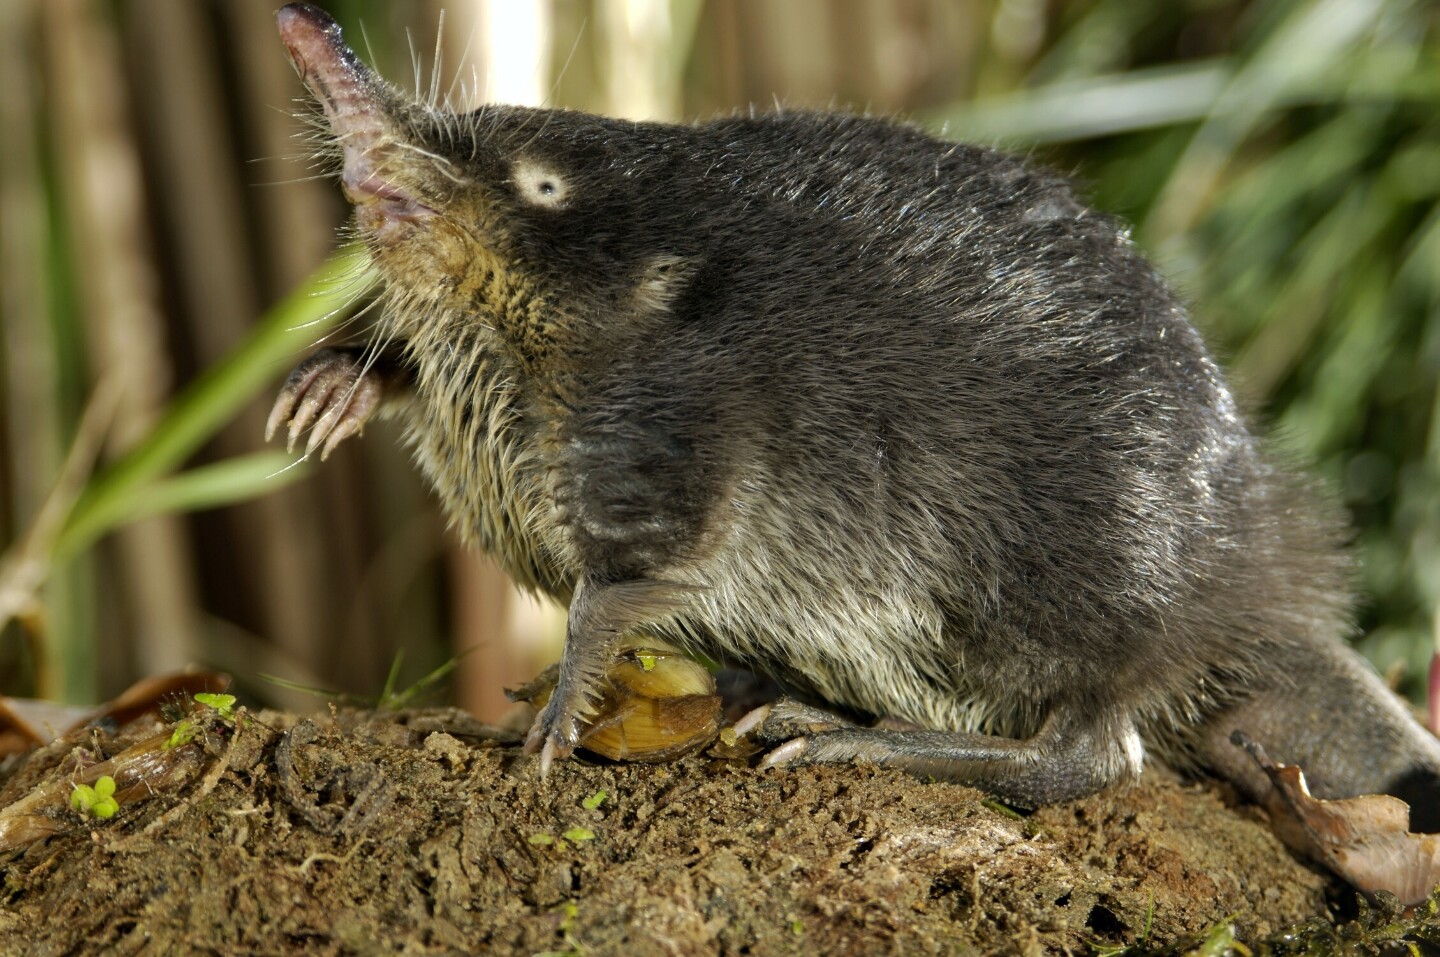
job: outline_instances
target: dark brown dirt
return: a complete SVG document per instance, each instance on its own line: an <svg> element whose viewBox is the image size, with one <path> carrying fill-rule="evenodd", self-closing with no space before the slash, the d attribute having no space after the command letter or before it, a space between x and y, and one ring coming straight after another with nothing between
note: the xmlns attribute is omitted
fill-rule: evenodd
<svg viewBox="0 0 1440 957"><path fill-rule="evenodd" d="M198 769L170 792L126 804L112 821L82 822L72 810L51 809L66 831L0 857L0 954L625 954L1092 954L1130 943L1145 949L1197 938L1230 919L1242 939L1253 940L1327 913L1327 893L1348 900L1327 878L1295 860L1270 833L1259 811L1233 807L1216 790L1151 772L1136 788L1020 816L986 802L980 792L862 766L762 772L712 753L661 766L566 760L542 783L535 760L496 742L464 715L445 711L401 714L344 713L308 720L268 713L246 720L240 733L206 733ZM37 752L0 775L0 807L10 805L73 760L73 740ZM128 741L81 741L111 755ZM158 728L126 729L131 741Z"/></svg>

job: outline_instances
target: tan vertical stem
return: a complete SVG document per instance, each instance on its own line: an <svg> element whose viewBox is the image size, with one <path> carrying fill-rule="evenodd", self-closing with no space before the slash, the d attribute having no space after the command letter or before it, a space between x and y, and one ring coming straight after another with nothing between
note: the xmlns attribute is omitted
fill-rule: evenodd
<svg viewBox="0 0 1440 957"><path fill-rule="evenodd" d="M127 88L111 27L102 14L102 5L86 0L54 0L43 5L43 22L59 172L94 378L113 374L122 384L114 425L112 452L128 447L149 429L169 389L171 373L165 354L163 324L145 219L144 186L128 119ZM140 670L153 672L177 667L191 660L195 618L189 553L178 522L169 518L145 521L116 534L116 576L125 594ZM97 649L69 648L69 697L87 692L76 679Z"/></svg>

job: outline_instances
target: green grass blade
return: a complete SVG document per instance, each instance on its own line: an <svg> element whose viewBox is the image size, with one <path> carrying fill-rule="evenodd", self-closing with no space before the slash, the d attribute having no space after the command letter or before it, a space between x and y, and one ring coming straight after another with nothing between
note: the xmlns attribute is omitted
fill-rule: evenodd
<svg viewBox="0 0 1440 957"><path fill-rule="evenodd" d="M984 138L1031 143L1064 142L1195 121L1207 115L1229 79L1231 68L1226 61L1213 61L1204 63L1162 67L1078 80L1070 80L920 115L921 120L934 125L945 124L949 134L962 139Z"/></svg>
<svg viewBox="0 0 1440 957"><path fill-rule="evenodd" d="M92 541L126 518L133 498L148 484L177 468L240 410L263 386L334 325L373 281L366 256L360 247L349 247L332 258L295 292L270 311L242 344L193 382L174 401L144 440L92 482L72 511L61 538L60 550L72 554L77 543Z"/></svg>
<svg viewBox="0 0 1440 957"><path fill-rule="evenodd" d="M170 477L153 481L133 490L127 495L106 497L100 506L92 506L79 521L68 524L56 548L55 559L63 561L91 545L101 535L127 524L160 515L216 508L270 493L308 474L309 463L285 452L261 452L233 458L194 468Z"/></svg>

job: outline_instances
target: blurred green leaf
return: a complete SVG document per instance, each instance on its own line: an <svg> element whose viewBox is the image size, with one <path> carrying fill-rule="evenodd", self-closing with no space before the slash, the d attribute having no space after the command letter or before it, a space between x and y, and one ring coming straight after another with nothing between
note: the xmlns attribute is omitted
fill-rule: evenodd
<svg viewBox="0 0 1440 957"><path fill-rule="evenodd" d="M1171 65L1113 75L1070 80L939 111L922 113L920 118L931 124L946 126L949 132L960 138L1039 143L1079 140L1200 120L1211 112L1233 68L1227 61Z"/></svg>
<svg viewBox="0 0 1440 957"><path fill-rule="evenodd" d="M56 550L56 559L63 560L91 545L100 536L122 525L159 515L216 508L267 494L307 474L309 463L284 452L264 452L237 457L201 466L139 486L129 494L108 497L98 506L91 506L80 521L72 521L62 535Z"/></svg>
<svg viewBox="0 0 1440 957"><path fill-rule="evenodd" d="M233 465L160 490L149 486L173 470L196 451L296 355L325 335L369 287L373 279L363 249L351 246L334 256L302 286L269 312L248 337L228 357L205 372L172 402L147 438L92 482L71 512L60 538L60 551L68 556L124 521L133 520L137 509L149 507L153 516L156 503L183 501L188 496L200 501L223 486L231 502L278 487L276 458L257 459L266 465ZM238 483L243 477L252 483L243 491Z"/></svg>

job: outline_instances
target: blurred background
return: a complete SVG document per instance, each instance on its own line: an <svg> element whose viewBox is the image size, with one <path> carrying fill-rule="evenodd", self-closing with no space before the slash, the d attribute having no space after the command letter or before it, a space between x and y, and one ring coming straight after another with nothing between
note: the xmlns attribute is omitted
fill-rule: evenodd
<svg viewBox="0 0 1440 957"><path fill-rule="evenodd" d="M319 340L354 286L356 259L324 265L347 213L334 182L315 176L291 114L301 90L273 30L274 0L0 0L0 605L0 694L97 702L142 676L199 662L233 673L248 699L312 709L316 699L262 679L267 674L316 687L378 695L396 661L402 687L460 654L438 691L492 719L505 707L499 688L521 683L556 654L562 617L519 594L482 558L459 551L391 428L376 424L322 464L301 464L260 439L277 382ZM1436 642L1440 562L1440 4L1409 0L447 0L442 3L329 0L353 45L392 80L474 104L486 99L588 109L637 118L682 119L777 103L906 115L947 136L1013 148L1077 177L1095 204L1134 223L1134 234L1184 293L1267 434L1334 484L1356 521L1365 653L1413 695Z"/></svg>

